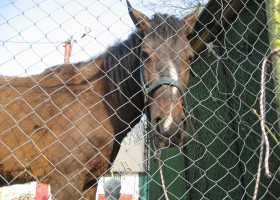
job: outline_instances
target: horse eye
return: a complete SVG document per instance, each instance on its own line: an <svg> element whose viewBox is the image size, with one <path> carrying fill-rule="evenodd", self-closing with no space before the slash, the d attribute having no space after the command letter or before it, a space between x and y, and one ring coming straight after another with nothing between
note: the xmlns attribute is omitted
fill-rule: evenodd
<svg viewBox="0 0 280 200"><path fill-rule="evenodd" d="M140 54L141 59L144 60L145 60L149 58L149 54L143 51L141 51Z"/></svg>

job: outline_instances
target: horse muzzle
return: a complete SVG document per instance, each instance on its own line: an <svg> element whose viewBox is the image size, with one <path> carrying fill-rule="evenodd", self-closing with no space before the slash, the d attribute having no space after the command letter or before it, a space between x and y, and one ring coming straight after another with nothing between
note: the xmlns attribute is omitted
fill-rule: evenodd
<svg viewBox="0 0 280 200"><path fill-rule="evenodd" d="M187 129L187 123L185 119L185 116L181 117L172 118L171 116L167 116L163 118L159 117L154 118L151 123L152 123L152 134L154 141L155 146L162 149L165 148L179 147L183 145L188 132L184 131Z"/></svg>
<svg viewBox="0 0 280 200"><path fill-rule="evenodd" d="M167 77L160 78L158 81L147 88L144 83L142 75L141 78L141 82L143 87L144 93L147 97L145 100L145 104L150 106L147 106L145 112L148 118L151 123L152 134L154 141L155 146L158 148L168 148L181 146L184 142L187 134L185 130L187 130L186 113L186 99L185 95L184 88L180 82L171 78Z"/></svg>

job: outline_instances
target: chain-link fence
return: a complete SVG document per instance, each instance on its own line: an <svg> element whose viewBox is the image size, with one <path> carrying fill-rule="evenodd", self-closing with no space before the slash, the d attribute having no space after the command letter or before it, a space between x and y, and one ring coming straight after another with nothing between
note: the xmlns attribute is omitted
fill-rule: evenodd
<svg viewBox="0 0 280 200"><path fill-rule="evenodd" d="M273 1L253 0L240 1L212 0L202 2L181 0L175 1L148 1L130 0L133 7L129 9L125 1L82 0L78 1L60 0L5 0L0 2L0 183L0 199L103 199L111 191L113 198L132 199L280 199L280 175L279 90L278 56L272 55L269 59L265 84L266 95L261 90L262 65L267 55L273 50L277 50L279 20L277 14L280 5ZM266 149L261 126L260 95L265 95L266 131L270 147ZM63 63L66 40L72 49L68 65ZM200 11L196 24L191 28L192 14L196 10ZM271 178L265 177L265 164L268 160ZM180 109L187 113L177 124L176 117L180 115ZM164 135L175 126L171 136ZM157 12L165 12L169 15L153 15ZM259 155L262 149L268 156ZM192 61L189 71L187 64ZM158 113L166 113L163 117Z"/></svg>

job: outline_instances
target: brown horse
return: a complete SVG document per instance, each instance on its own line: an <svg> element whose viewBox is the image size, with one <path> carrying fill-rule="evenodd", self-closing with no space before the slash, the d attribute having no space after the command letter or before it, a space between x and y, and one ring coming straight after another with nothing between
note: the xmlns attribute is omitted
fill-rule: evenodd
<svg viewBox="0 0 280 200"><path fill-rule="evenodd" d="M57 199L95 199L96 186L98 178L108 171L117 154L122 140L139 120L145 107L150 118L152 134L157 147L165 148L182 144L186 135L185 107L186 101L183 97L186 92L190 73L189 66L194 54L187 39L187 34L191 32L196 20L196 15L192 14L182 19L166 15L156 14L150 19L135 9L127 1L130 15L137 28L125 41L116 44L94 60L75 64L67 64L50 68L40 74L24 78L0 76L0 186L36 181L50 184L53 196Z"/></svg>

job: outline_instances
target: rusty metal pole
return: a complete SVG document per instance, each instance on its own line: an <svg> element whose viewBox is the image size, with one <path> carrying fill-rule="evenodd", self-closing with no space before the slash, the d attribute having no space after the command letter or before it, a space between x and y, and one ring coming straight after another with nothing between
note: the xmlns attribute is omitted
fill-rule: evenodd
<svg viewBox="0 0 280 200"><path fill-rule="evenodd" d="M68 64L70 63L70 59L72 48L71 39L68 39L65 43L65 47L64 60L64 64Z"/></svg>
<svg viewBox="0 0 280 200"><path fill-rule="evenodd" d="M64 60L64 64L69 64L73 46L74 43L78 43L76 42L86 36L90 31L91 33L91 28L90 30L89 26L85 26L83 29L78 32L73 36L66 41L65 40L65 44L64 48L65 46Z"/></svg>

